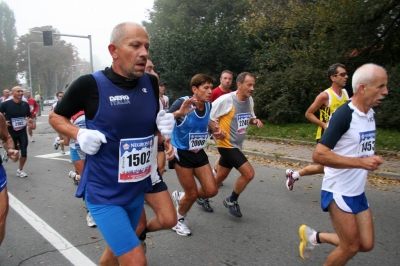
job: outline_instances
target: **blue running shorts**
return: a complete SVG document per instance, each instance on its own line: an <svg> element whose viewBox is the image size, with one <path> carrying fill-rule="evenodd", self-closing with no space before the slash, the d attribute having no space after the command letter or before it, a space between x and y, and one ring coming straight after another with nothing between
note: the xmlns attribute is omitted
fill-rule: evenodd
<svg viewBox="0 0 400 266"><path fill-rule="evenodd" d="M107 243L116 256L120 256L137 247L140 243L135 231L140 219L144 204L144 192L143 194L138 195L134 201L125 205L115 205L93 204L85 200L87 207L93 218L99 230ZM88 199L86 195L84 199Z"/></svg>
<svg viewBox="0 0 400 266"><path fill-rule="evenodd" d="M71 161L74 162L82 160L85 160L86 158L86 154L80 149L81 148L77 149L70 147L70 153Z"/></svg>
<svg viewBox="0 0 400 266"><path fill-rule="evenodd" d="M366 210L369 208L369 204L366 197L364 192L358 196L350 197L345 196L330 192L322 190L321 193L321 207L324 212L328 212L328 207L331 201L334 200L337 206L344 212L353 214L357 214Z"/></svg>
<svg viewBox="0 0 400 266"><path fill-rule="evenodd" d="M0 192L4 190L5 187L6 189L7 183L7 176L3 165L0 164Z"/></svg>

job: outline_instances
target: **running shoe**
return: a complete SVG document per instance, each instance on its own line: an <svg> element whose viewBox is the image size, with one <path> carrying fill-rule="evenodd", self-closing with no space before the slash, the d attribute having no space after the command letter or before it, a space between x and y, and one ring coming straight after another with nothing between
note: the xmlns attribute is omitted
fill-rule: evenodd
<svg viewBox="0 0 400 266"><path fill-rule="evenodd" d="M299 250L300 256L301 258L306 260L310 258L311 256L311 252L318 244L310 240L314 237L312 236L318 232L304 224L300 226L299 230L299 234L301 241L299 245Z"/></svg>
<svg viewBox="0 0 400 266"><path fill-rule="evenodd" d="M31 137L31 142L35 142L34 137Z"/></svg>
<svg viewBox="0 0 400 266"><path fill-rule="evenodd" d="M145 254L146 254L147 250L147 246L145 241L144 240L140 240L141 245Z"/></svg>
<svg viewBox="0 0 400 266"><path fill-rule="evenodd" d="M53 147L56 151L59 147L60 145L60 139L61 138L57 137L56 136L55 141L53 145Z"/></svg>
<svg viewBox="0 0 400 266"><path fill-rule="evenodd" d="M177 211L180 203L180 200L183 198L184 194L184 192L179 191L176 191L172 192L172 198L174 203L176 207L176 209Z"/></svg>
<svg viewBox="0 0 400 266"><path fill-rule="evenodd" d="M27 177L27 175L23 170L17 169L17 171L16 175L19 177Z"/></svg>
<svg viewBox="0 0 400 266"><path fill-rule="evenodd" d="M69 177L73 179L75 185L78 185L79 183L79 179L77 178L78 174L74 171L70 171L68 175Z"/></svg>
<svg viewBox="0 0 400 266"><path fill-rule="evenodd" d="M172 227L172 231L173 230L179 235L183 236L187 236L191 235L191 232L189 228L187 222L186 224L185 218L180 218L182 219L179 219L176 225L177 226Z"/></svg>
<svg viewBox="0 0 400 266"><path fill-rule="evenodd" d="M88 228L89 227L95 227L97 226L90 213L91 212L88 212L86 218Z"/></svg>
<svg viewBox="0 0 400 266"><path fill-rule="evenodd" d="M2 161L3 163L7 163L9 160L8 154L7 151L5 151L2 157Z"/></svg>
<svg viewBox="0 0 400 266"><path fill-rule="evenodd" d="M211 207L209 203L209 199L207 198L203 199L201 198L197 198L196 201L197 204L202 206L204 211L207 212L213 212L213 208Z"/></svg>
<svg viewBox="0 0 400 266"><path fill-rule="evenodd" d="M223 201L224 206L229 209L230 214L234 216L239 218L242 217L241 210L240 212L240 207L237 201L230 202L230 196Z"/></svg>
<svg viewBox="0 0 400 266"><path fill-rule="evenodd" d="M64 150L60 150L59 153L63 155L65 154L65 151Z"/></svg>
<svg viewBox="0 0 400 266"><path fill-rule="evenodd" d="M291 169L287 169L286 172L286 186L289 191L292 191L293 190L293 186L296 180L293 176L294 171Z"/></svg>

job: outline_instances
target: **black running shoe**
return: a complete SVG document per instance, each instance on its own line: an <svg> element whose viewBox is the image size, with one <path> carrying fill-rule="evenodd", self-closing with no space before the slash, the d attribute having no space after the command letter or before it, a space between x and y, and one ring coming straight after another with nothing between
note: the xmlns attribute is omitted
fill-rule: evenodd
<svg viewBox="0 0 400 266"><path fill-rule="evenodd" d="M204 199L200 198L197 198L196 201L197 204L202 206L204 211L207 212L213 212L213 208L211 207L209 203L209 199L208 198Z"/></svg>
<svg viewBox="0 0 400 266"><path fill-rule="evenodd" d="M229 197L223 201L224 206L229 209L230 214L234 216L239 218L242 217L242 216L238 202L236 201L231 202Z"/></svg>

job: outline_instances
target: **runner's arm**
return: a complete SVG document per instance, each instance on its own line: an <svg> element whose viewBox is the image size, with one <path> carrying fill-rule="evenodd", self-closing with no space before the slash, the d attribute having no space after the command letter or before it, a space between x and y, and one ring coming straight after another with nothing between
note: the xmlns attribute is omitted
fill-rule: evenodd
<svg viewBox="0 0 400 266"><path fill-rule="evenodd" d="M319 94L314 101L307 110L305 114L305 117L312 123L318 126L320 126L325 130L326 130L327 124L319 120L315 114L320 108L325 107L327 106L329 99L328 93L324 91Z"/></svg>

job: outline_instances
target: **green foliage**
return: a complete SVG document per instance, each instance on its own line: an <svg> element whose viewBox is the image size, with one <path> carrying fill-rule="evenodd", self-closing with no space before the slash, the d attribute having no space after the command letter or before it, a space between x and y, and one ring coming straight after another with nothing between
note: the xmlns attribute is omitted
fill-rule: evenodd
<svg viewBox="0 0 400 266"><path fill-rule="evenodd" d="M218 85L221 71L228 69L237 74L245 70L249 71L253 56L250 40L240 28L236 10L241 11L242 15L244 11L240 8L248 1L230 1L226 0L218 1L193 1L189 3L183 0L167 1L157 0L150 18L153 22L144 24L149 33L151 42L150 56L161 79L168 83L166 94L173 99L183 95L187 95L191 93L189 86L190 79L197 73L202 73L210 75L216 80L215 85Z"/></svg>
<svg viewBox="0 0 400 266"><path fill-rule="evenodd" d="M0 2L0 84L2 85L2 89L10 89L17 84L16 75L17 77L17 68L15 63L16 59L15 44L15 40L17 36L15 25L15 20L13 11L9 7L5 2Z"/></svg>
<svg viewBox="0 0 400 266"><path fill-rule="evenodd" d="M388 69L390 93L387 100L377 110L377 124L382 127L399 129L400 116L399 111L400 94L396 87L399 83L400 47L400 2L396 0L371 0L367 1L331 0L200 0L156 0L154 4L154 9L150 14L151 23L144 23L150 35L151 41L150 55L160 77L168 83L166 94L170 96L172 100L182 95L190 94L189 81L192 76L198 73L205 73L214 77L217 85L220 72L226 69L233 71L235 75L245 70L255 74L257 83L254 95L256 114L271 123L280 124L305 121L304 113L318 94L332 85L326 75L327 68L334 63L343 63L350 74L346 88L352 96L351 75L360 65L371 62L382 65Z"/></svg>
<svg viewBox="0 0 400 266"><path fill-rule="evenodd" d="M399 88L400 80L400 64L396 65L398 66L392 68L388 68L387 71L389 72L388 83L389 94L381 105L375 108L374 107L376 122L378 127L393 129L400 131L400 116L399 112L400 108L400 92Z"/></svg>
<svg viewBox="0 0 400 266"><path fill-rule="evenodd" d="M400 50L400 3L394 0L382 1L378 0L364 1L339 1L335 0L313 1L296 0L288 1L260 1L252 0L250 8L247 12L247 19L243 19L241 24L246 33L253 37L259 47L255 54L254 67L259 70L257 90L255 96L255 109L258 115L273 123L301 122L304 118L304 113L319 92L331 85L324 74L329 65L339 62L345 64L348 72L353 73L356 68L365 63L370 62L380 64L388 69L389 80L398 77L398 70ZM388 107L386 102L380 108L377 117L378 124L390 128L398 128L400 115L394 115L400 101L399 93L395 92L390 95L388 100L394 107ZM348 81L347 90L351 92L351 75Z"/></svg>

